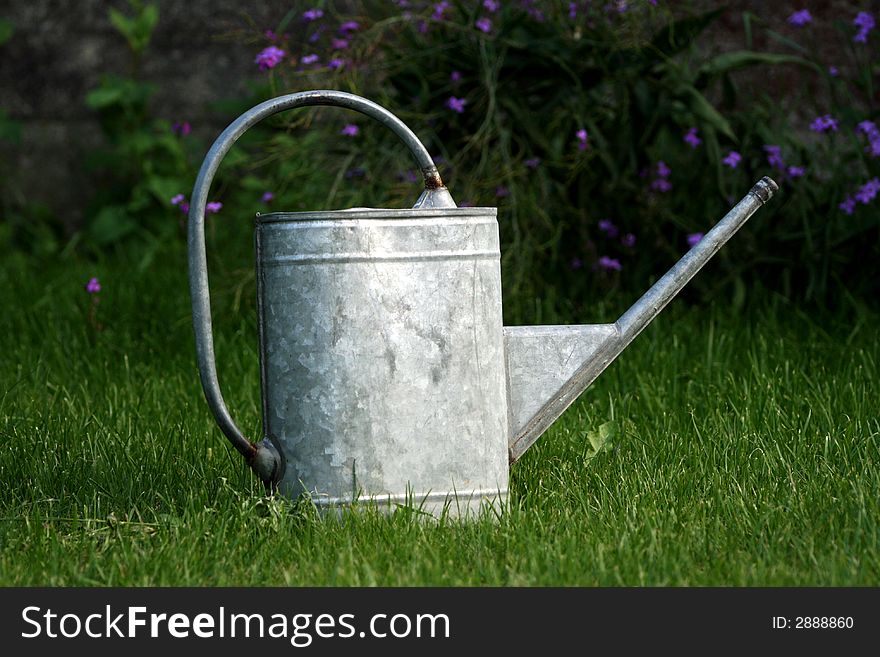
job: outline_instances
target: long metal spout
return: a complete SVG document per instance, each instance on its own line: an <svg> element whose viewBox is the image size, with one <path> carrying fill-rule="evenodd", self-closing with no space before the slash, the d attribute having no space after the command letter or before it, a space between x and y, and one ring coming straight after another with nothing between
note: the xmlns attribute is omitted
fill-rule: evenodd
<svg viewBox="0 0 880 657"><path fill-rule="evenodd" d="M777 183L765 176L709 232L613 324L581 326L505 327L505 343L508 366L508 388L510 415L509 459L515 462L659 313L737 231L778 189Z"/></svg>

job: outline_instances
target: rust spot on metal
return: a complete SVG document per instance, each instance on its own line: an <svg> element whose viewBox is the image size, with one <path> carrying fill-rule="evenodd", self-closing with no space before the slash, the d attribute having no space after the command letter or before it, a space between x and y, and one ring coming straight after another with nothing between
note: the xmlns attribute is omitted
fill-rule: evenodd
<svg viewBox="0 0 880 657"><path fill-rule="evenodd" d="M434 190L443 188L444 184L436 168L428 169L423 170L425 184L425 188L429 190Z"/></svg>

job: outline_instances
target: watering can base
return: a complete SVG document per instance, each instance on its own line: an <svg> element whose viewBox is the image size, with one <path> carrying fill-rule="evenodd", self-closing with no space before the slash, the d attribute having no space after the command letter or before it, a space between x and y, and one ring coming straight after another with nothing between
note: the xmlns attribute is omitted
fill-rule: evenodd
<svg viewBox="0 0 880 657"><path fill-rule="evenodd" d="M350 497L324 497L312 494L307 496L322 516L335 515L340 518L347 512L374 508L387 515L404 510L408 510L424 519L438 519L442 518L474 520L484 515L499 518L507 505L508 489L477 489L468 491L391 494L361 495L354 499Z"/></svg>

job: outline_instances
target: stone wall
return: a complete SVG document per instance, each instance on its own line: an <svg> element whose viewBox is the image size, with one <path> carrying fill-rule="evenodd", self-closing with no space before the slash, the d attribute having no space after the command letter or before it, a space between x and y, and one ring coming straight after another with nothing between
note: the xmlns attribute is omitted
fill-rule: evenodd
<svg viewBox="0 0 880 657"><path fill-rule="evenodd" d="M127 74L132 61L124 39L106 18L109 6L128 11L125 0L27 0L0 7L0 15L14 22L15 35L0 48L0 106L23 125L21 144L6 154L12 161L19 189L27 198L46 203L69 228L78 225L82 208L97 183L83 167L84 154L103 139L93 112L85 104L86 94L96 86L104 73ZM189 121L205 138L212 138L230 118L211 112L210 102L243 94L248 81L258 76L253 61L256 45L247 43L248 36L255 38L266 28L277 24L291 6L283 1L244 3L233 0L160 0L160 20L142 63L142 77L158 85L153 101L155 115L172 120Z"/></svg>

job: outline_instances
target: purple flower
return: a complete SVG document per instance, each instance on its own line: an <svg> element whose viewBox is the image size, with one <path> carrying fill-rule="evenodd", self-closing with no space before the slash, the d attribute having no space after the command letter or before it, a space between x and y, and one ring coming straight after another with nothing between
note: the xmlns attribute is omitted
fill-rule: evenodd
<svg viewBox="0 0 880 657"><path fill-rule="evenodd" d="M867 204L875 198L878 192L880 192L880 179L875 177L863 185L855 195L856 200L863 204Z"/></svg>
<svg viewBox="0 0 880 657"><path fill-rule="evenodd" d="M510 193L509 189L505 186L498 186L495 191L495 196L500 198L509 197Z"/></svg>
<svg viewBox="0 0 880 657"><path fill-rule="evenodd" d="M481 31L487 34L491 32L492 28L492 22L489 18L483 17L475 21L475 26Z"/></svg>
<svg viewBox="0 0 880 657"><path fill-rule="evenodd" d="M587 141L588 139L588 134L586 130L582 128L576 132L576 137L578 141L578 149L582 151L586 149L588 145Z"/></svg>
<svg viewBox="0 0 880 657"><path fill-rule="evenodd" d="M805 167L801 166L789 166L787 169L787 173L789 177L794 178L803 177L805 173Z"/></svg>
<svg viewBox="0 0 880 657"><path fill-rule="evenodd" d="M722 163L732 168L736 168L742 159L741 154L735 151L730 151L726 157L722 159Z"/></svg>
<svg viewBox="0 0 880 657"><path fill-rule="evenodd" d="M852 215L856 206L856 200L852 197L848 197L838 205L839 209L848 215Z"/></svg>
<svg viewBox="0 0 880 657"><path fill-rule="evenodd" d="M808 9L805 9L796 11L789 16L787 20L788 23L796 27L802 27L812 22L812 17Z"/></svg>
<svg viewBox="0 0 880 657"><path fill-rule="evenodd" d="M346 61L345 59L337 58L332 58L328 63L328 68L335 70L341 68L345 65Z"/></svg>
<svg viewBox="0 0 880 657"><path fill-rule="evenodd" d="M619 234L619 230L613 223L610 219L603 219L598 222L598 227L600 231L610 238L615 238Z"/></svg>
<svg viewBox="0 0 880 657"><path fill-rule="evenodd" d="M101 291L101 286L98 277L92 277L85 286L85 290L90 294L95 294Z"/></svg>
<svg viewBox="0 0 880 657"><path fill-rule="evenodd" d="M686 239L688 244L691 248L695 246L703 239L704 235L703 233L698 232L696 233L692 233L687 235Z"/></svg>
<svg viewBox="0 0 880 657"><path fill-rule="evenodd" d="M763 148L767 155L768 164L773 167L779 169L784 169L785 165L781 155L781 147L777 145L764 145Z"/></svg>
<svg viewBox="0 0 880 657"><path fill-rule="evenodd" d="M255 59L255 63L259 65L259 70L263 71L274 68L277 64L281 62L286 53L285 51L275 46L270 46L259 52Z"/></svg>
<svg viewBox="0 0 880 657"><path fill-rule="evenodd" d="M348 48L349 43L347 39L338 38L334 38L331 42L331 48L334 50L343 50Z"/></svg>
<svg viewBox="0 0 880 657"><path fill-rule="evenodd" d="M272 29L267 29L264 33L264 37L269 40L272 41L276 41L278 37L277 36Z"/></svg>
<svg viewBox="0 0 880 657"><path fill-rule="evenodd" d="M828 72L831 77L837 77L839 74L837 67L833 66L829 66L828 68Z"/></svg>
<svg viewBox="0 0 880 657"><path fill-rule="evenodd" d="M570 262L570 268L575 271L581 269L583 266L583 262L580 258L574 257Z"/></svg>
<svg viewBox="0 0 880 657"><path fill-rule="evenodd" d="M574 2L570 2L569 5L568 17L573 20L577 17L577 4Z"/></svg>
<svg viewBox="0 0 880 657"><path fill-rule="evenodd" d="M347 136L354 137L359 134L359 127L354 124L346 124L342 129L340 134Z"/></svg>
<svg viewBox="0 0 880 657"><path fill-rule="evenodd" d="M221 202L215 202L208 202L206 205L206 213L218 213L222 209L223 205Z"/></svg>
<svg viewBox="0 0 880 657"><path fill-rule="evenodd" d="M596 263L598 267L607 271L613 270L616 271L622 271L622 266L619 260L606 256L601 256Z"/></svg>
<svg viewBox="0 0 880 657"><path fill-rule="evenodd" d="M174 196L170 199L171 206L172 205L178 205L184 202L186 197L182 194L178 194Z"/></svg>
<svg viewBox="0 0 880 657"><path fill-rule="evenodd" d="M185 137L191 133L191 126L189 122L183 121L185 122L174 122L171 127L172 133L177 135L181 137Z"/></svg>
<svg viewBox="0 0 880 657"><path fill-rule="evenodd" d="M320 39L324 29L323 27L319 27L315 32L308 37L308 43L316 43Z"/></svg>
<svg viewBox="0 0 880 657"><path fill-rule="evenodd" d="M859 123L856 130L865 134L868 139L869 143L868 147L865 149L872 157L876 157L880 156L880 132L874 122L865 120Z"/></svg>
<svg viewBox="0 0 880 657"><path fill-rule="evenodd" d="M875 26L875 20L872 14L865 12L859 12L853 22L853 24L859 28L858 33L854 36L853 41L862 43L866 43L868 35L873 29Z"/></svg>
<svg viewBox="0 0 880 657"><path fill-rule="evenodd" d="M183 202L178 205L181 212L185 215L189 214L189 210L190 206L188 202Z"/></svg>
<svg viewBox="0 0 880 657"><path fill-rule="evenodd" d="M450 81L454 83L458 82L462 79L462 75L460 71L455 70L451 72L450 77Z"/></svg>
<svg viewBox="0 0 880 657"><path fill-rule="evenodd" d="M260 200L264 203L270 203L274 198L274 193L270 191L265 191L262 195Z"/></svg>
<svg viewBox="0 0 880 657"><path fill-rule="evenodd" d="M830 114L817 117L810 125L810 130L821 133L838 130L838 122Z"/></svg>
<svg viewBox="0 0 880 657"><path fill-rule="evenodd" d="M697 134L699 130L695 127L690 127L687 131L683 138L683 140L693 148L697 148L702 142L702 141Z"/></svg>
<svg viewBox="0 0 880 657"><path fill-rule="evenodd" d="M311 9L303 12L303 19L307 21L313 21L323 17L324 13L321 9Z"/></svg>
<svg viewBox="0 0 880 657"><path fill-rule="evenodd" d="M621 244L626 247L631 248L635 246L636 240L636 236L632 233L626 233L621 239Z"/></svg>
<svg viewBox="0 0 880 657"><path fill-rule="evenodd" d="M500 3L496 0L484 0L483 7L488 11L492 13L496 12L500 7Z"/></svg>
<svg viewBox="0 0 880 657"><path fill-rule="evenodd" d="M668 178L671 173L670 167L663 161L658 161L656 167L656 173L657 177L652 181L650 186L652 190L664 193L669 191L672 189L672 185Z"/></svg>
<svg viewBox="0 0 880 657"><path fill-rule="evenodd" d="M455 112L460 114L464 112L464 107L467 102L466 99L458 98L454 96L450 96L448 100L446 101L445 106Z"/></svg>
<svg viewBox="0 0 880 657"><path fill-rule="evenodd" d="M525 166L533 170L537 169L541 162L541 159L537 157L532 157L525 160L524 161Z"/></svg>
<svg viewBox="0 0 880 657"><path fill-rule="evenodd" d="M433 12L432 17L436 20L440 20L444 19L444 15L446 11L449 7L449 2L445 0L437 3L433 6Z"/></svg>
<svg viewBox="0 0 880 657"><path fill-rule="evenodd" d="M304 65L310 65L318 62L320 57L316 54L311 54L302 57L301 62Z"/></svg>
<svg viewBox="0 0 880 657"><path fill-rule="evenodd" d="M360 24L355 21L346 21L339 26L339 32L345 34L356 31L360 28Z"/></svg>

